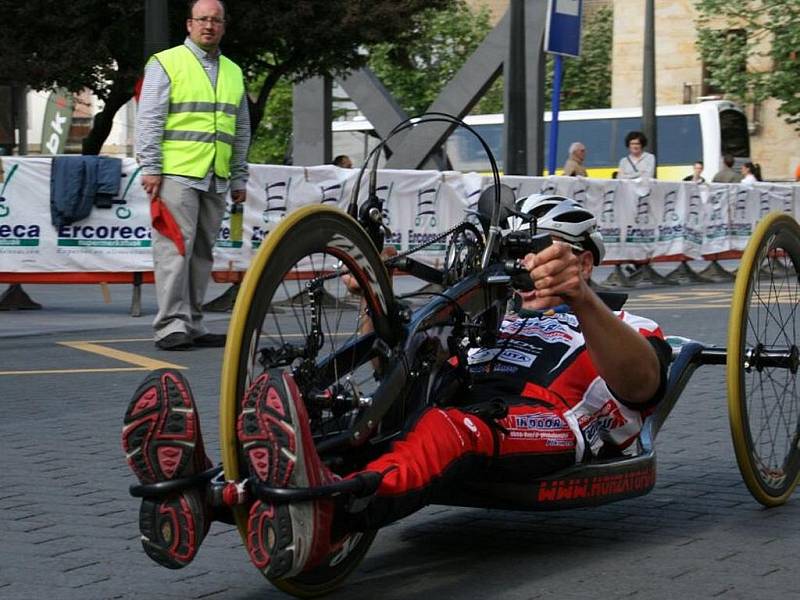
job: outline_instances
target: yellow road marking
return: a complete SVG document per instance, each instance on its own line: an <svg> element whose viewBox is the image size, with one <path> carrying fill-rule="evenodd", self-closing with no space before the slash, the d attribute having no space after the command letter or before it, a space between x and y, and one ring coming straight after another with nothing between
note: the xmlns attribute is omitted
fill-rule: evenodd
<svg viewBox="0 0 800 600"><path fill-rule="evenodd" d="M59 344L79 350L96 354L138 366L145 369L154 370L161 368L168 368L183 369L186 367L164 361L154 359L141 355L114 349L91 341L84 342L80 341L73 341L71 342L58 342ZM105 340L104 345L112 341L110 340Z"/></svg>
<svg viewBox="0 0 800 600"><path fill-rule="evenodd" d="M13 375L37 375L60 374L91 373L125 372L130 371L137 371L139 372L151 370L144 367L121 367L117 368L105 368L83 369L63 369L41 370L4 371L0 371L0 376ZM177 367L181 369L185 369L185 367Z"/></svg>

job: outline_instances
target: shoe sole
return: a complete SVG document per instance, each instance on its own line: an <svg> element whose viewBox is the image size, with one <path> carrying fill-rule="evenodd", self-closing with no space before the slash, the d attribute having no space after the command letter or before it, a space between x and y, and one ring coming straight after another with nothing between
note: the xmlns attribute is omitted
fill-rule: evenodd
<svg viewBox="0 0 800 600"><path fill-rule="evenodd" d="M193 560L205 535L207 525L201 493L195 490L189 490L184 492L170 496L163 500L143 499L139 514L139 524L143 549L150 558L162 566L172 569L178 569L186 566Z"/></svg>
<svg viewBox="0 0 800 600"><path fill-rule="evenodd" d="M300 394L293 382L276 369L263 373L250 385L242 401L242 410L237 423L237 435L252 473L261 481L275 487L305 487L319 484L318 478L312 479L306 469L303 449L298 449L297 442L310 439L310 435L301 435L299 441L297 427L304 427L299 419L306 418L304 406L299 416L297 405L289 398ZM246 545L252 562L270 580L280 579L295 574L296 565L304 565L310 549L301 540L312 540L314 521L314 504L310 502L278 505L258 500L252 506L248 519Z"/></svg>
<svg viewBox="0 0 800 600"><path fill-rule="evenodd" d="M141 483L145 484L182 478L199 472L195 455L200 437L200 432L196 409L188 384L180 373L167 369L152 372L136 391L125 413L122 442L128 464ZM164 498L143 498L140 508L139 520L142 546L149 557L162 566L173 569L182 568L192 561L205 535L208 525L202 491L187 490Z"/></svg>
<svg viewBox="0 0 800 600"><path fill-rule="evenodd" d="M193 474L195 470L193 462L194 452L199 436L199 430L195 408L187 382L179 373L169 370L159 370L150 374L136 391L125 413L122 437L122 442L128 464L142 484L169 480Z"/></svg>

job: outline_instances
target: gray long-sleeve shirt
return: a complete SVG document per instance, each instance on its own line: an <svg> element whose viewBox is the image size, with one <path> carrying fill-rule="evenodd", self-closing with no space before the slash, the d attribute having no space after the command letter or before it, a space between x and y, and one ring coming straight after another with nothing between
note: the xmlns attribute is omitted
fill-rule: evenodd
<svg viewBox="0 0 800 600"><path fill-rule="evenodd" d="M618 171L618 178L621 179L654 178L656 173L656 160L654 155L643 151L638 160L633 160L630 155L623 157L620 161Z"/></svg>
<svg viewBox="0 0 800 600"><path fill-rule="evenodd" d="M162 158L161 143L169 110L170 82L169 77L158 60L150 60L147 65L140 96L136 125L135 145L137 161L143 175L162 175ZM215 176L212 165L207 175L201 179L191 177L172 175L167 176L183 185L205 191L226 192L229 184L233 191L245 189L248 177L247 153L250 141L250 121L246 95L243 95L237 114L235 139L232 148L230 181ZM219 51L212 55L203 50L187 37L184 43L199 59L211 82L212 87L216 87L217 74L219 69Z"/></svg>

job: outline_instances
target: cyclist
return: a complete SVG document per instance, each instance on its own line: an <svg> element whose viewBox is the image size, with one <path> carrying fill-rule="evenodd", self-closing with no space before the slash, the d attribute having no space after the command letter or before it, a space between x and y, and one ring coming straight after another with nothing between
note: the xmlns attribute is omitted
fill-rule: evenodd
<svg viewBox="0 0 800 600"><path fill-rule="evenodd" d="M588 285L592 268L603 260L604 246L593 215L569 198L536 195L519 200L519 214L509 219L511 229L524 227L535 216L539 232L549 232L555 241L540 253L527 255L522 262L533 283L531 290L518 289L519 309L505 316L493 347L470 349L453 372L465 374L457 407L428 407L416 416L389 452L366 465L365 470L345 476L377 484L377 491L367 500L345 507L342 499L277 505L257 500L249 512L246 544L252 561L270 580L291 577L322 563L336 564L337 553L346 552L348 533L381 527L426 506L434 491L465 477L523 482L596 456L635 452L643 416L652 410L663 394L670 351L656 322L622 311L612 312ZM323 485L338 478L320 459L315 450L304 403L289 371L277 369L263 372L246 391L236 432L253 475L273 487L305 487ZM191 475L208 463L203 450L198 419L188 385L177 371L163 371L152 374L136 393L126 416L123 443L135 474L144 483ZM211 519L196 491L187 491L176 497L142 503L143 543L148 554L163 565L178 568L192 559Z"/></svg>

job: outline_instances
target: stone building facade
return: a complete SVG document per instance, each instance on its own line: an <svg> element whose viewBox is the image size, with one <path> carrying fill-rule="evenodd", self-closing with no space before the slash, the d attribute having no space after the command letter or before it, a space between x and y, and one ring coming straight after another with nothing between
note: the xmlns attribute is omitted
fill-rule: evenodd
<svg viewBox="0 0 800 600"><path fill-rule="evenodd" d="M703 66L697 46L696 13L693 0L655 0L657 104L664 105L696 102L703 97ZM643 57L643 36L645 0L584 0L585 14L601 6L612 6L614 10L614 41L612 55L612 107L640 106ZM800 137L794 128L777 115L777 101L770 100L759 105L746 107L751 129L751 155L754 161L761 164L764 178L774 180L791 179L800 159ZM488 5L495 20L499 19L508 7L509 0L466 0L473 6Z"/></svg>

